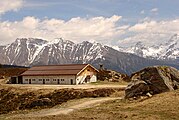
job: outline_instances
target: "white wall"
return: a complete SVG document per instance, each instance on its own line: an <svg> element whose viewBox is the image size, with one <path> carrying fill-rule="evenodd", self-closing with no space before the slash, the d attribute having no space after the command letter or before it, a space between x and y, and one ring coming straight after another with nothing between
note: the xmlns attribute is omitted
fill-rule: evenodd
<svg viewBox="0 0 179 120"><path fill-rule="evenodd" d="M87 75L84 74L82 75L77 76L76 82L78 83L76 84L79 84L81 80L85 78ZM90 78L90 82L97 82L97 76L96 75L92 75L91 80Z"/></svg>
<svg viewBox="0 0 179 120"><path fill-rule="evenodd" d="M89 82L96 82L97 80L97 76L96 78L97 72L91 67L89 66L81 72L77 77L76 82L77 80L77 84L81 84L82 81L83 83L84 78L88 76L90 76L90 78ZM84 83L85 83L85 82L84 81Z"/></svg>
<svg viewBox="0 0 179 120"><path fill-rule="evenodd" d="M80 84L81 80L85 77L85 75L81 75L77 77L76 80L76 84Z"/></svg>
<svg viewBox="0 0 179 120"><path fill-rule="evenodd" d="M93 75L90 80L90 82L97 82L97 76L95 75Z"/></svg>
<svg viewBox="0 0 179 120"><path fill-rule="evenodd" d="M64 75L62 76L24 76L22 77L23 81L23 84L29 84L29 79L31 79L31 84L43 84L43 79L45 79L45 84L58 84L58 78L59 80L59 84L63 84L66 85L64 84L68 85L71 84L71 79L73 79L73 84L76 84L75 75Z"/></svg>

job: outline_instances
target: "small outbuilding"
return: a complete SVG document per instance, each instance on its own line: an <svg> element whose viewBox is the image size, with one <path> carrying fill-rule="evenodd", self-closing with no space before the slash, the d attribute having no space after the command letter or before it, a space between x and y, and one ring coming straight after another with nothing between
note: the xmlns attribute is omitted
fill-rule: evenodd
<svg viewBox="0 0 179 120"><path fill-rule="evenodd" d="M22 78L22 83L25 84L55 84L72 85L82 84L86 83L95 82L97 81L97 75L98 71L96 68L89 64L65 64L63 65L54 65L36 66L32 67L23 73L21 74Z"/></svg>

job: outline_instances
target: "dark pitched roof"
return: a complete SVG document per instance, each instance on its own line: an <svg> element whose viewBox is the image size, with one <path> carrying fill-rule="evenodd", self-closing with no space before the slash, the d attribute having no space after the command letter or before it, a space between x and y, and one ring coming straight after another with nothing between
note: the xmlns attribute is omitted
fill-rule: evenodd
<svg viewBox="0 0 179 120"><path fill-rule="evenodd" d="M90 64L65 64L61 65L51 65L39 66L35 66L29 69L20 75L25 76L43 76L58 75L76 75L81 72L84 68L85 68ZM93 68L97 71L94 67L90 65Z"/></svg>

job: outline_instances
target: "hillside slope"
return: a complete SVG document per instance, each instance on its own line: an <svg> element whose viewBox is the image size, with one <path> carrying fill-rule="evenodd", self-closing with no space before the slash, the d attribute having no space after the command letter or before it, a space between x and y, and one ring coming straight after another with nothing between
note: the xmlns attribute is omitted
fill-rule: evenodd
<svg viewBox="0 0 179 120"><path fill-rule="evenodd" d="M24 116L23 120L24 119L29 120L37 120L41 119L46 120L67 120L65 119L72 120L87 120L91 119L104 120L108 119L109 120L160 120L173 120L173 119L177 120L179 117L179 103L178 105L179 97L179 90L175 90L177 91L168 92L156 95L155 94L152 98L135 101L115 100L96 105L95 107L88 108L74 111L69 114L65 114L46 116L37 117L35 116ZM6 114L8 115L1 115L0 118L5 118L8 120L18 120L22 119L21 117L17 117L15 118L11 117L10 118L11 114ZM14 115L19 115L16 113L14 113ZM27 110L23 112L27 113Z"/></svg>
<svg viewBox="0 0 179 120"><path fill-rule="evenodd" d="M112 120L132 120L130 119L137 120L170 120L175 119L177 120L179 117L179 103L178 105L179 97L179 91L177 90L178 91L168 92L156 95L149 99L136 101L132 101L117 100L106 102L103 104L90 108L77 111L74 112L66 115L61 115L45 117L41 117L41 119L46 120L61 120L65 119L74 120L86 120L90 119L105 120L105 119ZM35 120L38 118L33 118ZM31 119L33 119L32 118L28 118Z"/></svg>

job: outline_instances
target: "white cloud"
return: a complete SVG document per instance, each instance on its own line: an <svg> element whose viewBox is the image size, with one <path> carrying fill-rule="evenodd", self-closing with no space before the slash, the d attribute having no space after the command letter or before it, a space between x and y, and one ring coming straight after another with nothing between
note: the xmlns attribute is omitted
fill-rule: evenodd
<svg viewBox="0 0 179 120"><path fill-rule="evenodd" d="M0 29L1 43L4 44L9 43L20 37L34 37L41 38L49 40L51 40L55 38L60 37L78 42L80 42L86 40L91 40L99 42L106 43L111 42L109 41L102 41L105 40L111 40L109 39L117 40L121 34L124 34L126 28L127 30L128 26L120 26L116 24L121 20L121 16L117 16L115 15L109 18L100 17L88 18L81 18L79 17L70 19L69 21L65 21L60 19L47 19L41 20L34 17L29 17L31 16L25 17L22 21L8 22L9 21L0 22Z"/></svg>
<svg viewBox="0 0 179 120"><path fill-rule="evenodd" d="M143 32L158 33L164 34L175 33L179 33L179 19L175 19L175 20L162 21L158 21L158 22L153 20L146 22L135 24L135 25L130 27L129 30L135 32Z"/></svg>
<svg viewBox="0 0 179 120"><path fill-rule="evenodd" d="M22 7L23 5L23 0L0 0L0 15L4 14L5 12L12 11L16 11Z"/></svg>
<svg viewBox="0 0 179 120"><path fill-rule="evenodd" d="M156 21L148 21L150 22L145 22L136 24L128 29L130 30L128 31L139 32L145 32L145 30L150 30L151 29L157 24Z"/></svg>
<svg viewBox="0 0 179 120"><path fill-rule="evenodd" d="M84 18L76 17L78 18L73 18L67 21L60 19L48 19L48 18L41 20L37 18L30 16L24 18L20 21L8 22L10 21L4 21L0 22L0 33L1 39L0 37L1 44L5 44L13 42L16 38L27 37L42 38L48 40L52 40L55 38L60 38L60 37L71 40L75 42L81 42L85 40L94 41L109 45L111 46L114 45L130 46L130 45L139 41L143 41L145 43L150 44L161 43L166 40L167 40L174 34L179 34L179 19L162 21L157 21L149 19L144 20L131 26L129 25L120 25L120 21L123 17L114 15L114 16L108 18L102 17Z"/></svg>
<svg viewBox="0 0 179 120"><path fill-rule="evenodd" d="M154 45L158 43L159 44L164 42L170 39L171 36L175 34L179 34L179 19L175 19L177 20L160 21L156 21L152 20L150 21L146 21L136 24L132 26L126 31L125 31L128 35L130 32L130 35L129 35L122 40L119 40L119 44L121 44L125 46L129 46L139 41L141 41L145 43L146 44L150 45Z"/></svg>
<svg viewBox="0 0 179 120"><path fill-rule="evenodd" d="M153 12L158 12L158 8L154 8L149 11Z"/></svg>

